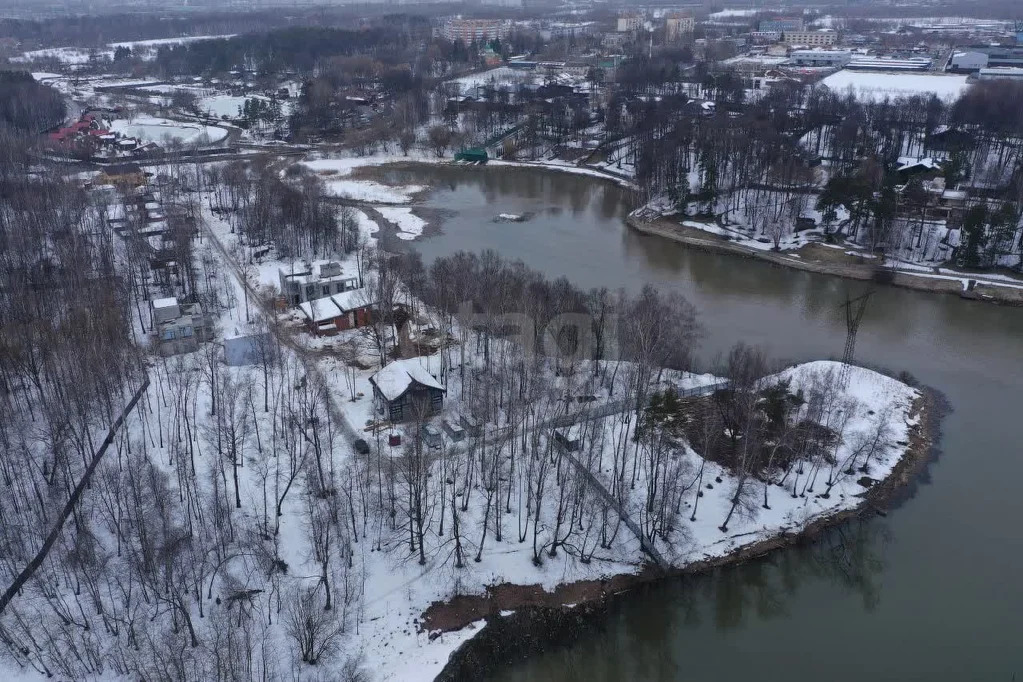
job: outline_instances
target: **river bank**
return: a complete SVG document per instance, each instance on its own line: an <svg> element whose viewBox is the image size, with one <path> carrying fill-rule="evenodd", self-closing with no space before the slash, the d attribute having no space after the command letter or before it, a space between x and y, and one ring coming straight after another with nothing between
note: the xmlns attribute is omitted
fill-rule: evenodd
<svg viewBox="0 0 1023 682"><path fill-rule="evenodd" d="M437 634L460 629L484 619L487 624L451 654L435 682L481 679L500 667L553 647L568 645L589 633L599 631L611 605L631 591L666 580L709 573L717 569L763 558L783 548L814 541L825 531L858 517L884 513L908 495L908 491L936 454L940 435L940 420L946 409L943 396L931 389L923 389L913 405L909 416L915 420L905 452L886 477L867 488L857 505L818 518L796 532L784 532L739 548L724 555L694 562L666 572L647 565L635 573L560 585L549 593L539 586L499 585L488 589L486 595L458 597L431 605L423 617L423 629Z"/></svg>
<svg viewBox="0 0 1023 682"><path fill-rule="evenodd" d="M631 215L624 220L629 227L638 232L671 240L693 248L757 259L776 265L849 279L875 282L932 293L953 294L967 299L1013 306L1023 306L1023 282L1002 284L979 275L942 275L883 270L872 264L855 262L855 258L840 251L808 247L790 253L756 249L730 241L716 235L663 218L646 221ZM974 284L970 287L967 282L972 280Z"/></svg>
<svg viewBox="0 0 1023 682"><path fill-rule="evenodd" d="M1023 280L1017 282L1008 277L990 273L938 272L881 269L876 265L841 248L831 248L818 244L809 244L796 251L784 252L753 248L700 229L683 225L666 218L644 220L631 214L624 219L628 227L639 233L661 237L692 248L749 258L756 258L771 264L826 275L861 281L868 281L931 293L952 294L964 299L1023 307ZM572 164L537 161L509 161L495 160L480 169L482 173L488 168L532 170L579 175L614 184L628 191L636 191L636 186L626 178L600 169ZM452 165L439 159L399 158L388 157L377 160L370 158L357 160L351 178L379 180L383 167L400 170L422 165ZM430 235L444 228L441 223L431 222Z"/></svg>

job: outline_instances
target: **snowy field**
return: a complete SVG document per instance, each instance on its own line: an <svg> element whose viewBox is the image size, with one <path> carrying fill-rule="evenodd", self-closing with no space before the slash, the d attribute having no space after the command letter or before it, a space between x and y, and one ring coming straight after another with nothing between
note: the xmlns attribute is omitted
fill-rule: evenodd
<svg viewBox="0 0 1023 682"><path fill-rule="evenodd" d="M966 75L901 73L888 73L842 70L822 80L821 84L842 96L850 91L859 99L867 101L880 101L902 97L934 94L940 99L948 101L954 100L966 92L969 86Z"/></svg>
<svg viewBox="0 0 1023 682"><path fill-rule="evenodd" d="M358 157L314 160L301 162L301 165L319 176L324 182L329 193L335 196L350 198L354 200L372 203L397 204L411 202L415 194L422 192L425 188L418 185L411 185L396 187L369 180L352 179L348 177L354 169L362 166L377 165L393 162L419 160L408 157Z"/></svg>
<svg viewBox="0 0 1023 682"><path fill-rule="evenodd" d="M217 95L200 99L197 105L198 109L219 119L224 118L233 119L239 117L241 111L244 106L246 101L253 98L241 96L221 95Z"/></svg>
<svg viewBox="0 0 1023 682"><path fill-rule="evenodd" d="M529 71L502 66L483 72L460 77L446 82L445 85L457 90L461 95L474 95L477 88L489 85L493 86L500 85L514 86L515 84L534 82L535 74Z"/></svg>
<svg viewBox="0 0 1023 682"><path fill-rule="evenodd" d="M139 117L130 121L126 120L116 120L112 122L110 127L111 131L138 138L146 142L164 143L168 141L172 141L188 146L205 146L217 144L224 141L228 135L228 131L224 128L172 121L167 119L147 117Z"/></svg>
<svg viewBox="0 0 1023 682"><path fill-rule="evenodd" d="M133 50L151 48L170 45L179 45L208 40L225 39L233 37L237 34L219 34L215 35L206 35L133 41L110 43L109 46L115 49L118 47L127 47Z"/></svg>
<svg viewBox="0 0 1023 682"><path fill-rule="evenodd" d="M230 35L210 35L110 43L103 47L92 48L72 47L58 47L27 51L9 61L16 63L26 63L38 60L55 60L66 66L86 65L90 60L99 58L112 59L117 47L128 47L141 56L153 56L159 46L184 44L199 41L233 37Z"/></svg>

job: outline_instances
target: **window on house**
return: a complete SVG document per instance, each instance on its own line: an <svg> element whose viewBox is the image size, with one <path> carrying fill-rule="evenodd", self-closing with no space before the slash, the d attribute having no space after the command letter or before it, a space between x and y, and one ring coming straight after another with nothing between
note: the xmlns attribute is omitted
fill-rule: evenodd
<svg viewBox="0 0 1023 682"><path fill-rule="evenodd" d="M325 296L331 294L329 285L324 285L322 288L322 292Z"/></svg>
<svg viewBox="0 0 1023 682"><path fill-rule="evenodd" d="M163 340L170 341L175 339L175 333L174 329L167 329L162 332L161 337Z"/></svg>
<svg viewBox="0 0 1023 682"><path fill-rule="evenodd" d="M193 327L184 327L181 331L181 338L190 338L193 334Z"/></svg>

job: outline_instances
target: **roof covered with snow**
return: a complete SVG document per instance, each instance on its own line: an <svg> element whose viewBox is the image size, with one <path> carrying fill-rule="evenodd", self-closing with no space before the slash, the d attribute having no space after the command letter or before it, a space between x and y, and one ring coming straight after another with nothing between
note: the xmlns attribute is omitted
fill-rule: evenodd
<svg viewBox="0 0 1023 682"><path fill-rule="evenodd" d="M383 396L386 400L391 401L398 399L415 383L434 389L445 390L443 386L421 365L417 358L403 360L395 360L370 377L369 381Z"/></svg>
<svg viewBox="0 0 1023 682"><path fill-rule="evenodd" d="M373 305L370 294L366 288L359 288L301 303L298 307L306 318L315 323L330 320L356 309Z"/></svg>
<svg viewBox="0 0 1023 682"><path fill-rule="evenodd" d="M314 323L318 323L333 319L342 314L342 312L332 300L332 296L328 296L301 303L298 307L306 318Z"/></svg>
<svg viewBox="0 0 1023 682"><path fill-rule="evenodd" d="M169 297L165 298L155 299L151 301L153 309L159 309L173 307L178 305L177 297Z"/></svg>
<svg viewBox="0 0 1023 682"><path fill-rule="evenodd" d="M344 313L356 309L373 305L372 294L366 287L346 291L336 294L331 297L333 301Z"/></svg>
<svg viewBox="0 0 1023 682"><path fill-rule="evenodd" d="M920 167L931 170L936 170L941 168L941 164L933 158L929 157L924 157L920 158L909 156L903 156L898 158L897 163L899 164L897 170L902 171L912 168Z"/></svg>

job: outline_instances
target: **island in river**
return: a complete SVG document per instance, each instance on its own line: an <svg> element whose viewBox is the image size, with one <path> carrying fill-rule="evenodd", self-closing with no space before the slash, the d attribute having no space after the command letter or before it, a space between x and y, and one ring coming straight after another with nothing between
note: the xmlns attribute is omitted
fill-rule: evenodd
<svg viewBox="0 0 1023 682"><path fill-rule="evenodd" d="M785 481L789 475L763 482L763 505L735 528L713 527L728 510L735 487L734 474L711 463L704 489L694 501L703 505L703 511L694 510L689 520L693 525L692 546L676 551L666 566L647 561L634 571L558 584L549 591L539 584L524 585L507 582L488 586L484 594L470 594L437 601L423 614L422 629L434 636L472 626L476 634L455 650L436 680L444 682L483 678L502 665L558 644L572 642L605 617L608 603L641 585L680 575L694 575L757 558L779 549L815 538L825 529L862 514L882 513L890 501L919 474L930 458L938 425L937 397L932 391L915 389L899 381L864 368L854 368L843 404L855 414L843 418L843 446L839 446L829 472L808 472L803 483ZM817 376L841 370L836 362L816 362L792 367L775 378L792 381L797 390ZM884 431L887 445L874 467L851 465L850 460L862 456L861 448ZM481 618L487 625L479 630Z"/></svg>

